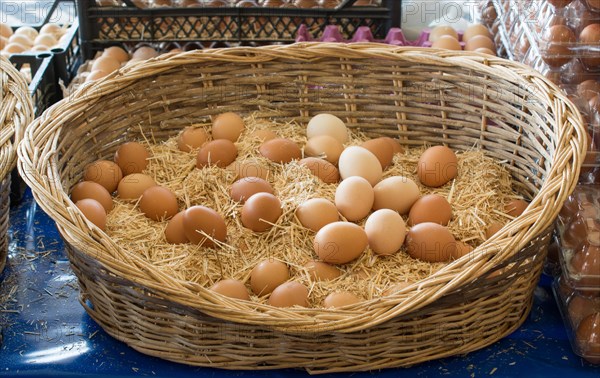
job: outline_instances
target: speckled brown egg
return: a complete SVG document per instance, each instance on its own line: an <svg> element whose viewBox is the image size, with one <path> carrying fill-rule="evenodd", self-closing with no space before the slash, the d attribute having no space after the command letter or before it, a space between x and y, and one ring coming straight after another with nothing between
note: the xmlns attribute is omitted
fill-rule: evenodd
<svg viewBox="0 0 600 378"><path fill-rule="evenodd" d="M241 211L241 219L243 226L255 232L263 232L269 230L282 214L282 210L281 203L278 198L271 194L267 193L257 193L247 199Z"/></svg>
<svg viewBox="0 0 600 378"><path fill-rule="evenodd" d="M105 160L100 160L86 166L83 175L85 181L93 181L103 186L109 193L113 193L116 190L119 183L123 177L122 171L116 163Z"/></svg>
<svg viewBox="0 0 600 378"><path fill-rule="evenodd" d="M291 281L282 284L273 290L268 300L268 304L275 307L294 307L292 306L308 307L308 289L303 285L295 281Z"/></svg>
<svg viewBox="0 0 600 378"><path fill-rule="evenodd" d="M106 228L107 215L105 210L101 203L93 199L81 199L75 203L76 207L82 212L86 219L95 225L104 232Z"/></svg>
<svg viewBox="0 0 600 378"><path fill-rule="evenodd" d="M228 140L232 142L236 142L243 131L245 127L243 119L237 114L230 112L226 112L218 115L214 120L212 124L212 135L214 140L223 139Z"/></svg>
<svg viewBox="0 0 600 378"><path fill-rule="evenodd" d="M153 220L158 221L171 218L179 212L177 198L171 190L167 188L159 186L154 186L145 190L142 195L139 204L140 209L145 216Z"/></svg>
<svg viewBox="0 0 600 378"><path fill-rule="evenodd" d="M198 205L190 207L184 212L183 219L184 232L190 242L207 247L214 247L215 243L210 239L213 239L219 242L225 242L227 235L227 230L225 222L222 216L214 210L207 207Z"/></svg>
<svg viewBox="0 0 600 378"><path fill-rule="evenodd" d="M425 222L413 226L408 233L406 239L407 252L412 257L419 260L429 262L445 262L450 261L451 257L456 254L456 242L453 235L448 228L435 223Z"/></svg>
<svg viewBox="0 0 600 378"><path fill-rule="evenodd" d="M292 161L301 159L302 155L300 147L293 141L285 138L276 138L268 141L262 144L259 149L260 154L273 162L280 163L288 163Z"/></svg>
<svg viewBox="0 0 600 378"><path fill-rule="evenodd" d="M179 151L190 152L194 149L197 149L203 146L209 139L209 135L203 128L199 128L187 127L183 131L178 137L177 142Z"/></svg>
<svg viewBox="0 0 600 378"><path fill-rule="evenodd" d="M197 168L202 168L209 165L216 165L217 167L224 168L231 164L237 157L238 151L234 143L226 139L218 139L205 144L197 154Z"/></svg>
<svg viewBox="0 0 600 378"><path fill-rule="evenodd" d="M126 176L133 173L140 173L147 167L149 154L147 149L139 143L135 142L128 142L121 145L116 151L114 159L116 164L120 167L122 172Z"/></svg>
<svg viewBox="0 0 600 378"><path fill-rule="evenodd" d="M245 286L241 281L233 279L226 279L218 282L213 285L210 290L231 298L239 299L244 300L250 300L250 297L248 291Z"/></svg>
<svg viewBox="0 0 600 378"><path fill-rule="evenodd" d="M167 241L172 244L182 244L190 242L185 234L183 223L183 216L185 211L180 211L182 212L177 213L174 217L169 220L165 229L165 237Z"/></svg>
<svg viewBox="0 0 600 378"><path fill-rule="evenodd" d="M145 190L151 187L156 186L156 182L149 176L144 174L138 173L134 173L124 177L119 183L117 190L117 195L120 199L128 201L137 201L141 196Z"/></svg>
<svg viewBox="0 0 600 378"><path fill-rule="evenodd" d="M277 287L285 282L289 279L289 271L286 264L277 260L263 260L254 267L251 272L250 281L251 288L255 295L261 296L269 294Z"/></svg>
<svg viewBox="0 0 600 378"><path fill-rule="evenodd" d="M334 184L339 182L340 178L339 172L337 168L331 163L326 160L318 158L312 157L307 157L299 161L299 165L303 166L309 169L314 176L318 178L322 181L327 184Z"/></svg>
<svg viewBox="0 0 600 378"><path fill-rule="evenodd" d="M458 170L458 161L454 152L449 148L445 146L434 146L427 149L421 156L417 165L417 176L422 184L431 187L440 187L452 180L457 176Z"/></svg>
<svg viewBox="0 0 600 378"><path fill-rule="evenodd" d="M452 209L446 198L436 194L429 194L418 199L412 206L409 213L408 222L411 225L427 222L431 222L440 224L444 226L447 226L452 216Z"/></svg>
<svg viewBox="0 0 600 378"><path fill-rule="evenodd" d="M113 207L113 201L111 196L109 192L101 185L95 182L91 181L84 181L77 184L72 188L71 193L71 200L75 203L83 199L93 199L101 203L106 212L107 213L111 211Z"/></svg>
<svg viewBox="0 0 600 378"><path fill-rule="evenodd" d="M270 184L266 181L260 178L256 177L248 177L239 180L233 183L230 190L230 196L232 200L238 202L243 203L254 194L263 192L265 193L274 194L274 190Z"/></svg>
<svg viewBox="0 0 600 378"><path fill-rule="evenodd" d="M327 225L320 229L315 236L313 244L314 250L321 261L335 265L344 264L354 260L359 257L368 246L368 238L366 233L363 228L353 223L347 222L335 222Z"/></svg>

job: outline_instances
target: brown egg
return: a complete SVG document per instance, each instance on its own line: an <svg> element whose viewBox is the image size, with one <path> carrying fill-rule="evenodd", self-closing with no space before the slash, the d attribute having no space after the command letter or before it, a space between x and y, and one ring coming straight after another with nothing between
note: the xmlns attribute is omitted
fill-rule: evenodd
<svg viewBox="0 0 600 378"><path fill-rule="evenodd" d="M92 181L102 185L109 193L113 193L116 190L119 183L123 177L122 171L116 163L105 160L100 160L86 166L84 173L84 181Z"/></svg>
<svg viewBox="0 0 600 378"><path fill-rule="evenodd" d="M404 149L398 140L390 137L382 137L379 139L383 139L388 141L392 147L393 152L394 156L396 154L400 154L404 153Z"/></svg>
<svg viewBox="0 0 600 378"><path fill-rule="evenodd" d="M23 45L19 43L16 43L12 42L14 43L9 43L4 47L3 52L4 53L5 52L11 54L16 54L21 53L28 50L28 47Z"/></svg>
<svg viewBox="0 0 600 378"><path fill-rule="evenodd" d="M339 215L336 206L331 202L322 198L313 198L304 202L297 207L295 214L298 219L303 226L316 232L318 231L327 224L339 221Z"/></svg>
<svg viewBox="0 0 600 378"><path fill-rule="evenodd" d="M407 287L411 285L411 283L409 282L400 282L393 285L387 289L382 293L385 296L392 295L403 290Z"/></svg>
<svg viewBox="0 0 600 378"><path fill-rule="evenodd" d="M336 267L323 262L317 261L308 261L304 266L304 267L310 275L313 280L320 281L327 281L335 279L342 275L342 271Z"/></svg>
<svg viewBox="0 0 600 378"><path fill-rule="evenodd" d="M430 34L429 35L429 40L430 42L434 42L438 41L441 37L446 36L456 39L454 40L458 40L458 34L454 28L450 26L446 26L442 25L441 26L437 26L431 30Z"/></svg>
<svg viewBox="0 0 600 378"><path fill-rule="evenodd" d="M587 234L587 240L585 240L574 250L574 254L570 261L570 267L574 275L580 278L578 281L581 286L597 288L600 288L600 232L592 232Z"/></svg>
<svg viewBox="0 0 600 378"><path fill-rule="evenodd" d="M91 71L98 70L110 73L117 70L121 67L121 63L116 59L112 57L106 56L102 56L96 59L95 59L91 67Z"/></svg>
<svg viewBox="0 0 600 378"><path fill-rule="evenodd" d="M250 300L250 295L249 297L248 291L245 286L241 281L233 279L226 279L218 282L213 285L210 289L211 290L218 293L228 297L233 298L244 300Z"/></svg>
<svg viewBox="0 0 600 378"><path fill-rule="evenodd" d="M245 127L243 119L237 114L231 112L219 114L215 119L212 124L212 135L214 140L223 139L228 140L232 142L236 142L241 134Z"/></svg>
<svg viewBox="0 0 600 378"><path fill-rule="evenodd" d="M417 165L417 176L422 184L431 187L439 187L444 185L455 178L458 172L458 161L454 152L449 148L445 146L434 146L427 149L421 156Z"/></svg>
<svg viewBox="0 0 600 378"><path fill-rule="evenodd" d="M487 36L481 35L477 35L479 36L474 36L466 43L465 48L466 51L473 51L479 48L486 48L493 51L495 50L495 45L492 39Z"/></svg>
<svg viewBox="0 0 600 378"><path fill-rule="evenodd" d="M374 253L385 256L395 254L402 246L404 242L406 234L406 230L405 223L401 216L395 211L388 209L382 209L376 211L370 215L365 224L364 228L368 237L369 245Z"/></svg>
<svg viewBox="0 0 600 378"><path fill-rule="evenodd" d="M459 241L456 242L456 247L455 252L452 256L453 259L458 259L462 257L471 253L474 249L473 247L463 242Z"/></svg>
<svg viewBox="0 0 600 378"><path fill-rule="evenodd" d="M178 207L177 198L173 192L167 188L159 186L154 186L145 190L142 195L139 204L140 209L145 216L156 221L159 221L171 218L177 214L179 210Z"/></svg>
<svg viewBox="0 0 600 378"><path fill-rule="evenodd" d="M138 173L134 173L124 177L119 183L117 189L117 195L120 199L124 200L137 201L141 196L145 190L151 187L156 186L156 182L149 176L144 174Z"/></svg>
<svg viewBox="0 0 600 378"><path fill-rule="evenodd" d="M184 232L188 240L193 243L207 247L214 247L215 243L210 239L207 238L204 234L219 242L225 242L227 235L227 230L225 222L222 216L214 210L204 206L193 206L184 211L183 220Z"/></svg>
<svg viewBox="0 0 600 378"><path fill-rule="evenodd" d="M458 40L453 37L449 36L445 35L447 36L441 36L439 39L432 43L432 47L435 48L445 49L459 51L463 49L458 41Z"/></svg>
<svg viewBox="0 0 600 378"><path fill-rule="evenodd" d="M523 200L519 199L512 199L514 200L510 200L506 205L505 203L504 211L509 215L513 217L517 217L521 215L525 210L529 204Z"/></svg>
<svg viewBox="0 0 600 378"><path fill-rule="evenodd" d="M306 135L309 140L317 136L324 135L328 135L336 139L343 144L348 141L348 131L346 125L341 119L334 115L326 113L322 113L312 117L307 126Z"/></svg>
<svg viewBox="0 0 600 378"><path fill-rule="evenodd" d="M587 229L585 220L579 216L576 216L574 220L566 226L562 234L562 238L561 240L564 247L572 249L576 247L586 239L587 235Z"/></svg>
<svg viewBox="0 0 600 378"><path fill-rule="evenodd" d="M168 242L172 244L182 244L190 242L185 234L183 222L183 218L185 211L181 211L174 216L167 224L167 226L165 229L165 237Z"/></svg>
<svg viewBox="0 0 600 378"><path fill-rule="evenodd" d="M380 162L375 155L365 148L358 146L351 146L344 149L339 159L338 166L342 179L346 179L353 176L359 176L365 178L374 187L382 178L382 170Z"/></svg>
<svg viewBox="0 0 600 378"><path fill-rule="evenodd" d="M326 308L338 308L358 303L362 300L350 292L335 292L337 293L332 293L327 296L324 300L323 305Z"/></svg>
<svg viewBox="0 0 600 378"><path fill-rule="evenodd" d="M421 261L434 262L445 262L450 261L452 256L456 255L456 242L451 232L445 227L435 223L425 222L413 226L408 233L406 239L407 251L410 256Z"/></svg>
<svg viewBox="0 0 600 378"><path fill-rule="evenodd" d="M57 35L62 34L66 32L66 29L64 29L59 25L55 23L47 23L42 26L39 31L39 34L46 34Z"/></svg>
<svg viewBox="0 0 600 378"><path fill-rule="evenodd" d="M275 307L291 307L295 306L308 307L308 289L303 285L294 281L281 284L273 290L268 300L268 304Z"/></svg>
<svg viewBox="0 0 600 378"><path fill-rule="evenodd" d="M301 159L302 155L301 151L297 144L291 140L283 138L278 138L267 141L260 146L259 151L261 155L274 162L279 163L288 163L292 161Z"/></svg>
<svg viewBox="0 0 600 378"><path fill-rule="evenodd" d="M135 142L128 142L121 145L116 151L114 159L116 164L120 167L122 172L126 176L133 173L140 173L147 167L149 155L147 149L139 143Z"/></svg>
<svg viewBox="0 0 600 378"><path fill-rule="evenodd" d="M122 48L118 46L112 46L107 48L103 50L102 56L110 57L115 59L121 63L126 63L129 59L129 54Z"/></svg>
<svg viewBox="0 0 600 378"><path fill-rule="evenodd" d="M232 200L238 202L243 203L254 194L263 192L265 193L274 194L274 190L270 184L266 181L260 178L256 177L248 177L239 180L232 184L230 191L230 196Z"/></svg>
<svg viewBox="0 0 600 378"><path fill-rule="evenodd" d="M584 64L589 67L595 67L600 66L600 59L598 50L597 50L600 45L600 21L597 21L598 23L591 24L585 27L581 32L579 36L579 42L582 44L594 46L594 48L587 50L581 60Z"/></svg>
<svg viewBox="0 0 600 378"><path fill-rule="evenodd" d="M159 54L154 48L147 46L142 46L135 50L133 54L132 55L132 59L143 60L145 60L153 58L158 56Z"/></svg>
<svg viewBox="0 0 600 378"><path fill-rule="evenodd" d="M202 147L209 139L209 135L204 129L200 128L187 127L183 131L178 137L177 141L178 145L178 150L186 152L190 152L194 149Z"/></svg>
<svg viewBox="0 0 600 378"><path fill-rule="evenodd" d="M600 80L595 80L592 79L581 82L577 87L577 93L587 101L588 101L600 94Z"/></svg>
<svg viewBox="0 0 600 378"><path fill-rule="evenodd" d="M257 193L247 199L241 211L241 219L243 226L257 232L263 232L272 228L272 224L276 223L279 218L282 214L282 210L281 203L278 198L271 194L267 193Z"/></svg>
<svg viewBox="0 0 600 378"><path fill-rule="evenodd" d="M567 308L569 317L574 327L577 327L583 319L596 312L600 312L600 304L599 297L589 297L575 294L569 298Z"/></svg>
<svg viewBox="0 0 600 378"><path fill-rule="evenodd" d="M393 176L385 179L378 183L374 188L374 193L373 210L388 209L394 210L403 215L408 213L410 209L420 196L420 191L416 183L412 180L403 176Z"/></svg>
<svg viewBox="0 0 600 378"><path fill-rule="evenodd" d="M554 25L547 29L546 30L542 38L548 45L546 49L542 53L542 58L550 67L557 68L569 62L574 57L570 49L572 45L576 40L574 33L571 29L564 25Z"/></svg>
<svg viewBox="0 0 600 378"><path fill-rule="evenodd" d="M586 3L589 8L593 11L598 12L600 11L600 0L586 0Z"/></svg>
<svg viewBox="0 0 600 378"><path fill-rule="evenodd" d="M493 37L492 36L490 32L486 26L481 24L473 24L466 28L463 34L462 41L467 42L472 38L476 36L481 36L479 35L485 36L489 38Z"/></svg>
<svg viewBox="0 0 600 378"><path fill-rule="evenodd" d="M35 45L30 50L30 51L34 51L38 52L41 51L49 51L50 49L50 47L43 45Z"/></svg>
<svg viewBox="0 0 600 378"><path fill-rule="evenodd" d="M251 273L250 280L251 289L256 295L261 296L269 294L277 287L285 282L289 279L289 271L287 265L280 261L274 260L263 260L254 267Z"/></svg>
<svg viewBox="0 0 600 378"><path fill-rule="evenodd" d="M89 82L93 81L98 80L108 75L108 73L104 71L96 70L91 72L90 73L90 74L86 76L85 81L85 82Z"/></svg>
<svg viewBox="0 0 600 378"><path fill-rule="evenodd" d="M333 164L338 165L339 158L344 149L343 144L333 137L328 135L321 135L309 139L304 149L305 156L310 157L315 157L324 159Z"/></svg>
<svg viewBox="0 0 600 378"><path fill-rule="evenodd" d="M105 210L101 203L93 199L82 199L75 203L76 207L82 212L86 219L95 225L104 232L106 228L106 221L107 215Z"/></svg>
<svg viewBox="0 0 600 378"><path fill-rule="evenodd" d="M8 24L0 22L0 36L7 38L8 38L13 35L13 31L11 27Z"/></svg>
<svg viewBox="0 0 600 378"><path fill-rule="evenodd" d="M269 169L263 166L260 162L253 160L249 159L244 161L236 161L226 168L235 173L235 179L240 179L248 177L258 177L264 180L267 180L269 176Z"/></svg>
<svg viewBox="0 0 600 378"><path fill-rule="evenodd" d="M493 223L489 224L485 232L486 238L486 239L490 239L490 238L504 227L504 224L503 224L499 222L491 222Z"/></svg>
<svg viewBox="0 0 600 378"><path fill-rule="evenodd" d="M263 143L270 140L279 138L279 136L274 132L270 130L262 129L260 129L253 132L249 135L250 138L254 138L258 140L262 143Z"/></svg>
<svg viewBox="0 0 600 378"><path fill-rule="evenodd" d="M361 144L361 147L365 148L375 155L379 161L382 167L382 169L386 169L391 163L393 158L394 153L394 149L392 144L388 139L382 138L377 138L375 139L369 140Z"/></svg>
<svg viewBox="0 0 600 378"><path fill-rule="evenodd" d="M14 31L14 35L19 35L24 36L31 40L33 40L40 34L37 30L30 26L21 26Z"/></svg>
<svg viewBox="0 0 600 378"><path fill-rule="evenodd" d="M334 202L337 209L348 221L358 221L366 217L369 213L373 205L375 194L373 189L368 181L362 177L358 176L351 176L340 183L336 189Z"/></svg>
<svg viewBox="0 0 600 378"><path fill-rule="evenodd" d="M577 343L585 359L592 363L596 364L600 363L600 312L597 312L584 318L577 327L576 336Z"/></svg>
<svg viewBox="0 0 600 378"><path fill-rule="evenodd" d="M486 54L495 56L497 55L495 51L487 48L478 48L474 50L476 52Z"/></svg>
<svg viewBox="0 0 600 378"><path fill-rule="evenodd" d="M548 0L546 1L554 6L554 7L561 8L565 7L570 4L573 0Z"/></svg>
<svg viewBox="0 0 600 378"><path fill-rule="evenodd" d="M331 163L323 159L313 157L309 157L300 160L299 165L303 166L309 169L313 175L317 177L322 181L327 184L334 184L340 182L340 177L338 169Z"/></svg>
<svg viewBox="0 0 600 378"><path fill-rule="evenodd" d="M217 167L224 168L231 164L237 157L238 151L236 146L230 140L224 139L217 139L219 140L214 140L205 144L197 154L197 168L202 168L209 165L216 165Z"/></svg>
<svg viewBox="0 0 600 378"><path fill-rule="evenodd" d="M113 201L111 196L109 192L101 185L95 182L91 181L84 181L77 184L72 188L71 193L71 197L72 201L76 203L80 200L85 199L93 199L99 202L103 207L107 213L111 211L113 207Z"/></svg>
<svg viewBox="0 0 600 378"><path fill-rule="evenodd" d="M437 223L444 226L447 226L452 216L452 209L446 198L436 194L429 194L418 199L412 206L409 213L408 222L411 225L427 222Z"/></svg>
<svg viewBox="0 0 600 378"><path fill-rule="evenodd" d="M34 47L36 45L43 45L47 47L51 47L55 46L58 42L52 35L46 34L40 34L34 39L33 43Z"/></svg>
<svg viewBox="0 0 600 378"><path fill-rule="evenodd" d="M20 34L15 34L8 38L9 45L15 43L23 46L27 49L28 49L33 46L33 40L24 35Z"/></svg>
<svg viewBox="0 0 600 378"><path fill-rule="evenodd" d="M2 36L0 36L0 50L3 50L9 43L8 39Z"/></svg>
<svg viewBox="0 0 600 378"><path fill-rule="evenodd" d="M368 246L368 238L366 233L363 228L353 223L347 222L334 222L325 226L318 231L314 238L313 247L320 260L327 263L339 265L347 263L352 261L359 257Z"/></svg>

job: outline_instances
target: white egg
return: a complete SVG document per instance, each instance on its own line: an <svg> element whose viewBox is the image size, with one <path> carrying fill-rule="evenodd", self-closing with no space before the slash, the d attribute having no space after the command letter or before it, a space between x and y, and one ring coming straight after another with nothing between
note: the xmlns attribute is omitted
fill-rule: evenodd
<svg viewBox="0 0 600 378"><path fill-rule="evenodd" d="M379 161L375 155L365 148L356 146L352 146L345 149L340 156L338 164L340 175L342 179L345 179L352 176L359 176L364 178L373 186L377 184L382 178L382 168Z"/></svg>
<svg viewBox="0 0 600 378"><path fill-rule="evenodd" d="M348 141L348 131L344 121L333 115L324 113L314 116L309 122L307 128L307 136L309 140L315 136L328 135L336 139L343 144Z"/></svg>

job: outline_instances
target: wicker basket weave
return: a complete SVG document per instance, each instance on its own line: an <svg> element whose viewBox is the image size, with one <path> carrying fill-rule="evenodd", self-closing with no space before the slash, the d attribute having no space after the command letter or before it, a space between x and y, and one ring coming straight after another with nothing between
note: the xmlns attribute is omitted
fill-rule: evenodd
<svg viewBox="0 0 600 378"><path fill-rule="evenodd" d="M19 167L40 205L54 219L67 244L68 255L80 284L82 306L108 333L144 353L187 364L234 369L304 368L313 373L368 370L407 365L475 350L491 344L516 329L527 316L546 253L552 222L575 185L585 148L585 132L579 112L551 82L525 66L485 55L369 44L304 44L296 45L195 51L136 64L84 88L52 108L30 126L19 149ZM284 309L226 298L189 282L176 281L118 245L105 234L87 222L70 201L67 191L82 177L83 166L99 158L110 158L119 144L151 131L157 140L165 140L190 123L228 110L245 113L260 110L266 114L273 109L272 117L282 121L294 119L305 124L314 114L325 111L338 115L351 127L360 127L370 133L398 137L405 145L446 144L457 151L475 147L504 163L513 175L518 191L533 200L527 210L471 254L448 265L440 271L394 295L361 302L348 310Z"/></svg>
<svg viewBox="0 0 600 378"><path fill-rule="evenodd" d="M27 84L24 78L5 57L0 56L0 130L0 272L2 272L6 263L8 248L8 222L10 205L11 173L16 163L16 147L22 136L24 128L33 118L33 107Z"/></svg>

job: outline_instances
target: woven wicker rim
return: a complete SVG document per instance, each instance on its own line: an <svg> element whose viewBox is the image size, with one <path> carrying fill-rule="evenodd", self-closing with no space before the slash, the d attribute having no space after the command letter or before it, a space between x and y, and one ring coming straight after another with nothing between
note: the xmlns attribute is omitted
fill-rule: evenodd
<svg viewBox="0 0 600 378"><path fill-rule="evenodd" d="M17 71L9 60L3 56L0 56L0 72L2 77L0 96L0 180L4 178L15 166L17 159L16 149L19 142L21 141L25 127L30 123L33 118L33 107L31 98L28 91L28 86L23 76Z"/></svg>
<svg viewBox="0 0 600 378"><path fill-rule="evenodd" d="M19 150L19 168L39 204L56 222L62 234L73 244L103 265L112 274L123 276L144 287L175 302L224 320L303 332L326 331L353 332L371 327L398 316L420 309L489 271L514 255L550 226L562 204L574 188L585 152L585 131L581 116L576 108L555 85L527 66L483 54L371 44L350 44L305 43L288 46L269 46L261 48L236 48L193 51L176 55L167 55L145 62L135 64L90 85L83 86L75 94L53 106L28 128ZM123 250L105 234L87 222L80 212L74 207L61 183L57 160L56 147L64 121L84 110L88 104L92 104L142 78L164 72L172 68L201 61L262 63L281 58L308 61L326 58L341 59L398 59L418 65L422 63L433 64L441 68L458 66L512 82L527 84L532 96L545 105L556 117L555 129L559 143L554 152L551 170L526 212L511 222L492 238L477 248L474 256L454 261L425 280L416 283L395 295L361 302L345 310L297 309L282 309L260 304L227 298L192 283L179 281L164 275L150 264Z"/></svg>

